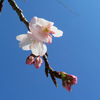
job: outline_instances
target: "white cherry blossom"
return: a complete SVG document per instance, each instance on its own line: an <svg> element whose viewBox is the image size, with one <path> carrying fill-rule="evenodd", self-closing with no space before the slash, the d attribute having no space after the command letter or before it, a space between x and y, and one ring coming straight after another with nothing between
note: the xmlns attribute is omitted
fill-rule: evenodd
<svg viewBox="0 0 100 100"><path fill-rule="evenodd" d="M33 37L31 32L28 31L27 34L18 35L16 38L19 42L20 40L19 46L24 50L31 50L34 55L38 56L42 56L47 52L47 48L45 44L44 43L39 41L34 37Z"/></svg>
<svg viewBox="0 0 100 100"><path fill-rule="evenodd" d="M33 17L30 22L29 25L30 33L28 30L27 34L25 34L19 35L15 38L20 41L19 46L24 50L31 50L34 55L38 56L42 56L47 52L47 48L45 44L43 42L47 43L48 44L52 43L52 35L51 37L50 33L55 37L59 37L63 35L63 32L55 27L55 26L52 25L55 23L46 20L42 18L34 17Z"/></svg>
<svg viewBox="0 0 100 100"><path fill-rule="evenodd" d="M29 24L29 28L31 32L33 37L34 37L38 40L42 42L46 42L48 44L52 43L52 36L48 33L50 33L55 37L59 37L63 35L63 32L61 30L57 29L58 28L52 25L55 23L46 20L42 18L34 17L33 17L30 22Z"/></svg>

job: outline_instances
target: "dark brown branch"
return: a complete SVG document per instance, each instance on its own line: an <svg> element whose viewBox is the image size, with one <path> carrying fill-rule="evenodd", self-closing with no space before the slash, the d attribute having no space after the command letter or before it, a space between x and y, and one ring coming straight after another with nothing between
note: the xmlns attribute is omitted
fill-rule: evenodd
<svg viewBox="0 0 100 100"><path fill-rule="evenodd" d="M20 21L24 22L24 23L28 29L29 31L29 23L25 17L24 16L21 9L19 8L14 0L8 0L8 1L12 7L13 9L14 10L15 10L18 15L20 19Z"/></svg>
<svg viewBox="0 0 100 100"><path fill-rule="evenodd" d="M43 57L45 64L45 66L50 70L48 71L53 71L53 70L50 66L46 56L45 54Z"/></svg>
<svg viewBox="0 0 100 100"><path fill-rule="evenodd" d="M57 87L57 82L55 76L52 72L51 70L50 75L52 80L56 87Z"/></svg>
<svg viewBox="0 0 100 100"><path fill-rule="evenodd" d="M4 0L0 0L0 13L1 13L3 6L3 4Z"/></svg>
<svg viewBox="0 0 100 100"><path fill-rule="evenodd" d="M57 78L61 79L61 77L60 72L56 71L55 71L51 68L47 59L46 54L45 56L44 54L43 59L45 63L45 68L48 68L49 73L51 73ZM45 73L47 74L47 72ZM49 75L47 75L47 76L48 76Z"/></svg>
<svg viewBox="0 0 100 100"><path fill-rule="evenodd" d="M4 1L5 0L0 0L0 3L3 3Z"/></svg>
<svg viewBox="0 0 100 100"><path fill-rule="evenodd" d="M45 73L48 78L48 74L49 70L46 66L45 69Z"/></svg>
<svg viewBox="0 0 100 100"><path fill-rule="evenodd" d="M53 70L50 66L46 56L45 54L43 57L45 64L45 72L47 77L48 77L48 73L50 73L51 78L56 87L57 87L57 83L54 73L53 75Z"/></svg>
<svg viewBox="0 0 100 100"><path fill-rule="evenodd" d="M53 81L56 87L57 87L57 81L56 81L56 78L58 78L61 79L61 75L60 75L60 72L56 71L53 70L50 66L48 61L46 55L43 56L43 59L45 63L45 73L48 78L48 73L50 73L50 75L53 82ZM56 78L55 77L56 77Z"/></svg>

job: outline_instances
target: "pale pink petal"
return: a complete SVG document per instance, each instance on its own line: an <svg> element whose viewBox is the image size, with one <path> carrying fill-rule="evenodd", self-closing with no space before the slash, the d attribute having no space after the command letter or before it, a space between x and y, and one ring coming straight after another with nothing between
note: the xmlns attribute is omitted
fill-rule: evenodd
<svg viewBox="0 0 100 100"><path fill-rule="evenodd" d="M49 28L54 25L54 22L49 22L47 26L47 28L51 29Z"/></svg>
<svg viewBox="0 0 100 100"><path fill-rule="evenodd" d="M71 85L66 83L65 81L63 87L70 92L71 92Z"/></svg>
<svg viewBox="0 0 100 100"><path fill-rule="evenodd" d="M46 20L42 18L39 18L35 16L35 17L32 18L29 24L29 27L32 32L32 29L35 29L33 28L38 26L37 25L42 27L43 26L48 27L46 26L50 27L53 26L54 23Z"/></svg>
<svg viewBox="0 0 100 100"><path fill-rule="evenodd" d="M32 33L36 31L36 32L40 32L42 27L43 26L41 26L37 24L33 24L29 26L30 30Z"/></svg>
<svg viewBox="0 0 100 100"><path fill-rule="evenodd" d="M50 44L52 43L52 37L53 36L49 35L47 37L47 42L45 43Z"/></svg>
<svg viewBox="0 0 100 100"><path fill-rule="evenodd" d="M45 33L41 33L41 30L40 32L37 30L36 30L33 32L32 33L31 37L35 39L37 41L44 42L50 44L52 41L52 36L51 36L48 34L45 35ZM43 36L43 34L44 34L44 35Z"/></svg>
<svg viewBox="0 0 100 100"><path fill-rule="evenodd" d="M25 36L19 44L20 47L22 47L30 44L31 40L30 42L31 38L27 36L26 37Z"/></svg>
<svg viewBox="0 0 100 100"><path fill-rule="evenodd" d="M17 36L16 35L16 39L19 41L21 41L26 37L28 36L26 34L22 34Z"/></svg>
<svg viewBox="0 0 100 100"><path fill-rule="evenodd" d="M31 49L33 54L37 56L42 56L47 52L47 48L45 44L41 42L35 41L35 43L33 42L31 43L30 48Z"/></svg>
<svg viewBox="0 0 100 100"><path fill-rule="evenodd" d="M28 37L32 35L33 34L29 31L28 30L27 35Z"/></svg>
<svg viewBox="0 0 100 100"><path fill-rule="evenodd" d="M55 37L61 37L63 35L63 31L62 31L58 29L54 26L53 25L50 29L51 34Z"/></svg>
<svg viewBox="0 0 100 100"><path fill-rule="evenodd" d="M49 26L47 25L52 26L53 26L54 23L46 20L42 18L37 18L37 24L43 26Z"/></svg>
<svg viewBox="0 0 100 100"><path fill-rule="evenodd" d="M36 16L32 18L29 24L29 26L33 24L36 24L37 20L37 17Z"/></svg>
<svg viewBox="0 0 100 100"><path fill-rule="evenodd" d="M22 49L25 50L30 50L30 44L24 46L22 46Z"/></svg>
<svg viewBox="0 0 100 100"><path fill-rule="evenodd" d="M70 74L72 81L71 79L71 84L74 85L77 83L77 76L71 75Z"/></svg>
<svg viewBox="0 0 100 100"><path fill-rule="evenodd" d="M37 17L33 17L30 22L29 24L29 28L31 32L34 31L36 30L34 29L40 29L38 28L42 26L38 25L37 24Z"/></svg>
<svg viewBox="0 0 100 100"><path fill-rule="evenodd" d="M65 89L66 88L70 93L71 91L71 85L66 83Z"/></svg>

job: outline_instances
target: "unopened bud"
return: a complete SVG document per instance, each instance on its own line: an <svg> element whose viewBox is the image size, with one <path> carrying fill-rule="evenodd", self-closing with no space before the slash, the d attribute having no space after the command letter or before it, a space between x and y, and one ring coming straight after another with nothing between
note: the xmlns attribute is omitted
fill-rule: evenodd
<svg viewBox="0 0 100 100"><path fill-rule="evenodd" d="M29 56L28 58L27 56L26 63L27 64L32 65L34 61L34 57L33 56Z"/></svg>
<svg viewBox="0 0 100 100"><path fill-rule="evenodd" d="M72 86L73 85L77 83L77 76L71 75L70 74L71 82Z"/></svg>
<svg viewBox="0 0 100 100"><path fill-rule="evenodd" d="M62 84L64 88L70 92L71 90L71 86L76 84L77 82L77 76L65 74L61 74L62 76Z"/></svg>
<svg viewBox="0 0 100 100"><path fill-rule="evenodd" d="M40 56L36 58L34 62L34 65L37 70L41 65L43 62L41 57L40 59Z"/></svg>

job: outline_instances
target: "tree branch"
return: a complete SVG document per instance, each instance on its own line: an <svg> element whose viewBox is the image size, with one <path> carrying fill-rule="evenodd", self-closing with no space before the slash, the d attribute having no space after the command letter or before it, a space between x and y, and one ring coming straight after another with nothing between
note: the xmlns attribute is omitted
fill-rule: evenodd
<svg viewBox="0 0 100 100"><path fill-rule="evenodd" d="M20 21L24 22L24 23L28 29L29 31L29 23L25 17L24 16L21 9L19 8L14 0L8 0L8 1L12 7L13 9L14 10L15 10L19 17Z"/></svg>
<svg viewBox="0 0 100 100"><path fill-rule="evenodd" d="M4 0L0 0L0 13L1 13L3 6L3 4Z"/></svg>

